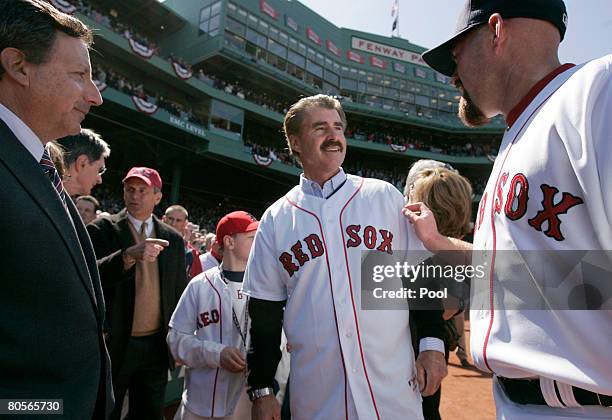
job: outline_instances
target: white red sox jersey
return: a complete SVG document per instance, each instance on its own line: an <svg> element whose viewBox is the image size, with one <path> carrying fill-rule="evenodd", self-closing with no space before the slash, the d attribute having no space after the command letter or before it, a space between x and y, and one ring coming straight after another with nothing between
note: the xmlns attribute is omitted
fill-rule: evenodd
<svg viewBox="0 0 612 420"><path fill-rule="evenodd" d="M421 400L415 377L414 355L411 343L408 312L399 310L361 310L361 265L362 251L388 253L409 249L409 245L422 250L422 245L400 212L404 202L402 195L387 182L348 175L346 182L329 197L324 199L305 194L299 185L265 211L261 220L247 266L243 288L245 293L255 298L274 301L287 300L284 316L284 331L291 346L290 381L292 418L313 420L348 419L422 419Z"/></svg>
<svg viewBox="0 0 612 420"><path fill-rule="evenodd" d="M561 251L612 250L612 55L576 67L565 69L540 90L504 135L498 156L480 205L475 229L474 250L486 250L487 278L472 285L473 299L471 305L471 350L477 366L508 378L541 377L546 381L555 380L566 406L576 406L567 384L604 394L612 395L612 365L609 360L612 341L612 310L521 310L505 307L503 294L509 295L510 291L499 289L500 282L527 273L537 276L561 272L557 265L531 259L516 264L504 256L503 250L530 250ZM543 393L549 405L559 406L553 387ZM528 275L519 279L525 285L531 281Z"/></svg>
<svg viewBox="0 0 612 420"><path fill-rule="evenodd" d="M246 298L240 290L241 284L224 280L219 266L198 275L192 279L183 293L169 323L170 329L167 340L170 349L175 359L182 361L188 368L186 370L182 403L192 412L203 417L223 417L231 414L245 389L246 379L245 372L233 373L220 367L220 353L227 345L243 350L245 357L249 342L248 331L249 327L246 309ZM237 314L235 322L233 313ZM246 347L243 341L243 336L246 341ZM240 333L236 324L240 325Z"/></svg>

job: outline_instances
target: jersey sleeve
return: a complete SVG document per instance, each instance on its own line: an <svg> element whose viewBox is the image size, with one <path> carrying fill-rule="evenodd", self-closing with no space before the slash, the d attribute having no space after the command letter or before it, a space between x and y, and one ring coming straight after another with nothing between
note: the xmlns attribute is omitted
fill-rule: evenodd
<svg viewBox="0 0 612 420"><path fill-rule="evenodd" d="M586 111L591 113L590 118L590 127L587 127L587 133L591 132L594 149L596 153L596 161L598 177L606 220L602 220L602 226L599 228L607 228L608 233L612 228L612 166L610 163L612 160L612 143L611 139L612 131L612 92L612 54L607 57L607 64L596 82L598 86L595 87L597 93L593 98L592 106Z"/></svg>
<svg viewBox="0 0 612 420"><path fill-rule="evenodd" d="M198 282L201 282L200 275L191 281L184 290L174 311L169 322L169 326L174 329L184 333L193 335L197 328L198 304L197 290Z"/></svg>
<svg viewBox="0 0 612 420"><path fill-rule="evenodd" d="M170 327L167 337L167 343L172 354L176 361L193 368L199 368L206 367L215 368L220 366L220 356L221 352L226 346L217 342L201 340L194 334L188 334Z"/></svg>
<svg viewBox="0 0 612 420"><path fill-rule="evenodd" d="M259 299L273 301L282 301L287 299L287 288L278 258L278 254L274 239L275 225L275 221L269 209L261 219L248 260L243 285L243 292L247 295Z"/></svg>

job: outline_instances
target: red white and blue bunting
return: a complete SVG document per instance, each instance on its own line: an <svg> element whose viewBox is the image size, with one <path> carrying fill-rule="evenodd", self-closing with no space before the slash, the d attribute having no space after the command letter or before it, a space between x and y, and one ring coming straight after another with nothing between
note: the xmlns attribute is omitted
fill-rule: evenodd
<svg viewBox="0 0 612 420"><path fill-rule="evenodd" d="M399 145L391 143L390 142L389 146L393 152L403 153L404 152L407 150L407 146L403 145Z"/></svg>
<svg viewBox="0 0 612 420"><path fill-rule="evenodd" d="M191 70L187 69L184 67L179 63L173 60L171 60L171 64L174 71L179 78L183 80L186 80L192 77L193 74Z"/></svg>
<svg viewBox="0 0 612 420"><path fill-rule="evenodd" d="M108 86L107 87L106 83L99 81L94 79L94 83L96 86L99 92L103 92Z"/></svg>
<svg viewBox="0 0 612 420"><path fill-rule="evenodd" d="M272 163L273 162L272 158L268 156L266 157L261 156L256 154L257 153L253 153L252 155L255 162L258 166L265 167L269 167Z"/></svg>
<svg viewBox="0 0 612 420"><path fill-rule="evenodd" d="M157 105L149 103L149 102L140 98L136 96L132 96L131 98L137 110L141 112L149 115L154 113L157 111L158 107Z"/></svg>
<svg viewBox="0 0 612 420"><path fill-rule="evenodd" d="M142 57L143 58L147 59L151 58L154 54L154 50L144 45L139 43L131 38L128 39L128 40L130 47L134 53Z"/></svg>
<svg viewBox="0 0 612 420"><path fill-rule="evenodd" d="M56 8L62 12L67 13L65 14L70 14L74 13L77 9L74 5L69 2L65 0L51 0L51 4Z"/></svg>

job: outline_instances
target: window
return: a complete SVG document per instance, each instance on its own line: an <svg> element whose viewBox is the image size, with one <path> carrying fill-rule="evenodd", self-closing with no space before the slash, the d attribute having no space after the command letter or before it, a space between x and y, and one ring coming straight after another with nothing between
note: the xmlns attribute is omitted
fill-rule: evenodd
<svg viewBox="0 0 612 420"><path fill-rule="evenodd" d="M226 19L226 29L229 31L244 37L246 29L245 25L232 18L228 16Z"/></svg>
<svg viewBox="0 0 612 420"><path fill-rule="evenodd" d="M339 76L334 73L329 71L330 70L325 70L324 75L324 79L332 85L337 87L339 84Z"/></svg>
<svg viewBox="0 0 612 420"><path fill-rule="evenodd" d="M308 58L313 61L315 61L316 53L314 49L310 48L308 48L307 51L307 58Z"/></svg>
<svg viewBox="0 0 612 420"><path fill-rule="evenodd" d="M323 68L309 60L307 60L306 63L306 70L321 78L323 77Z"/></svg>
<svg viewBox="0 0 612 420"><path fill-rule="evenodd" d="M283 32L280 32L279 39L279 41L282 45L287 46L289 42L289 38L287 34Z"/></svg>
<svg viewBox="0 0 612 420"><path fill-rule="evenodd" d="M247 28L246 35L246 39L256 45L262 48L267 48L267 38L250 28Z"/></svg>
<svg viewBox="0 0 612 420"><path fill-rule="evenodd" d="M277 41L279 40L279 32L276 28L272 27L270 27L269 32L269 38L270 38Z"/></svg>
<svg viewBox="0 0 612 420"><path fill-rule="evenodd" d="M225 36L225 44L229 46L237 49L241 51L245 51L245 40L242 38L231 33L226 31Z"/></svg>
<svg viewBox="0 0 612 420"><path fill-rule="evenodd" d="M268 34L268 30L269 26L265 21L261 20L259 20L258 31L263 34L267 36Z"/></svg>
<svg viewBox="0 0 612 420"><path fill-rule="evenodd" d="M305 72L304 73L303 67L296 66L295 64L289 63L288 62L287 68L287 72L294 77L299 78L297 79L303 80Z"/></svg>
<svg viewBox="0 0 612 420"><path fill-rule="evenodd" d="M248 26L253 28L257 28L258 22L258 21L257 17L251 14L248 14Z"/></svg>
<svg viewBox="0 0 612 420"><path fill-rule="evenodd" d="M356 91L358 90L358 86L357 81L349 78L343 78L342 77L340 86L342 89L353 90L351 91Z"/></svg>
<svg viewBox="0 0 612 420"><path fill-rule="evenodd" d="M280 70L285 71L287 66L287 63L285 59L271 53L270 52L267 56L267 62L271 65L275 67Z"/></svg>
<svg viewBox="0 0 612 420"><path fill-rule="evenodd" d="M416 95L415 100L416 104L419 105L427 107L431 106L430 105L430 101L428 97L420 95Z"/></svg>
<svg viewBox="0 0 612 420"><path fill-rule="evenodd" d="M297 51L298 51L298 41L294 38L290 37L289 40L289 47L294 50Z"/></svg>
<svg viewBox="0 0 612 420"><path fill-rule="evenodd" d="M215 36L219 34L220 16L221 18L221 1L217 1L213 3L208 2L208 4L200 10L200 20L199 25L200 35L205 34L209 36Z"/></svg>
<svg viewBox="0 0 612 420"><path fill-rule="evenodd" d="M305 58L302 56L290 50L289 52L288 50L288 61L302 68L306 67L305 66Z"/></svg>
<svg viewBox="0 0 612 420"><path fill-rule="evenodd" d="M274 54L283 58L283 59L287 57L287 51L286 47L283 46L271 39L269 39L268 42L268 50Z"/></svg>

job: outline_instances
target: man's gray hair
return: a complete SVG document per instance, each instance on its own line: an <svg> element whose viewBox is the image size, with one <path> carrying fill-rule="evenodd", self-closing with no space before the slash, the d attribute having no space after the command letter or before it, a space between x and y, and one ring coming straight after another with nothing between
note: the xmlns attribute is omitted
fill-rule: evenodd
<svg viewBox="0 0 612 420"><path fill-rule="evenodd" d="M98 133L90 129L82 129L79 134L62 138L57 141L64 150L63 158L65 167L68 168L73 164L74 164L79 156L86 155L90 163L98 160L101 158L107 158L110 154L110 147L101 137Z"/></svg>

